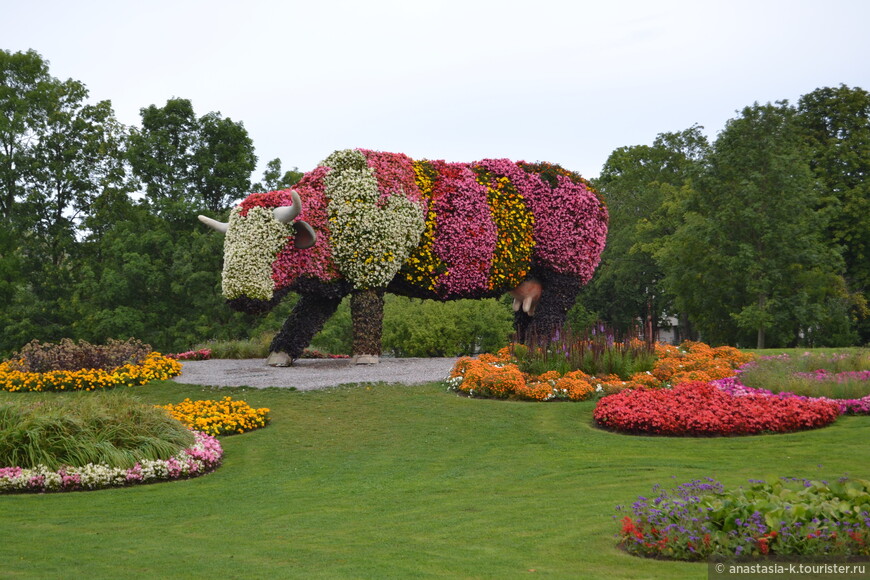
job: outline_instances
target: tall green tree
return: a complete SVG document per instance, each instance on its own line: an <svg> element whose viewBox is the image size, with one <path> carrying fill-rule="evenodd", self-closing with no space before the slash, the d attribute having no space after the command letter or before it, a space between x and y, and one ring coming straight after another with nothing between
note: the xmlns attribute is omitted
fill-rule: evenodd
<svg viewBox="0 0 870 580"><path fill-rule="evenodd" d="M34 50L12 53L5 50L0 50L0 217L10 221L17 201L24 195L25 180L32 163L32 146L36 139L36 134L45 123L50 109L50 92L48 88L56 82L49 74L48 63Z"/></svg>
<svg viewBox="0 0 870 580"><path fill-rule="evenodd" d="M819 194L804 144L795 121L795 110L785 102L743 108L740 116L728 122L714 144L706 173L699 181L696 193L683 199L683 222L661 246L655 255L665 274L664 284L675 297L678 307L689 313L706 340L715 343L747 344L754 341L756 347L794 343L824 321L821 311L807 306L826 303L831 281L838 279L842 265L838 253L824 241L824 215L818 211Z"/></svg>
<svg viewBox="0 0 870 580"><path fill-rule="evenodd" d="M252 186L252 191L262 192L269 191L274 191L288 188L300 181L304 174L295 167L291 170L282 173L282 163L280 158L275 158L267 163L262 182L258 182Z"/></svg>
<svg viewBox="0 0 870 580"><path fill-rule="evenodd" d="M250 191L250 176L257 164L253 144L243 125L213 112L197 118L190 101L186 99L170 99L164 107L151 106L141 109L142 127L133 131L128 143L128 156L134 175L143 183L146 200L160 215L177 223L186 221L191 228L196 213L206 210L216 213L226 210L237 200L245 196Z"/></svg>
<svg viewBox="0 0 870 580"><path fill-rule="evenodd" d="M659 134L653 144L619 148L610 155L596 184L606 199L610 216L608 241L595 277L581 298L585 306L618 331L625 332L632 330L638 320L643 321L644 335L654 338L663 318L674 310L672 296L667 293L661 282L663 274L654 256L659 238L673 232L677 222L668 212L664 201L675 195L675 191L690 186L694 178L700 173L710 146L698 125L681 132Z"/></svg>
<svg viewBox="0 0 870 580"><path fill-rule="evenodd" d="M860 88L842 85L835 88L830 87L820 88L800 98L798 102L798 122L809 145L811 156L811 167L823 186L822 207L829 217L827 232L829 239L840 247L845 263L845 277L852 296L851 302L853 315L858 319L862 343L870 343L870 320L865 306L870 297L870 93Z"/></svg>
<svg viewBox="0 0 870 580"><path fill-rule="evenodd" d="M92 205L107 189L124 190L126 182L121 150L126 131L115 119L110 102L87 104L88 92L83 84L75 80L60 81L49 74L47 61L33 51L13 54L0 50L0 69L4 78L0 102L3 112L0 123L0 171L3 188L2 200L4 228L14 236L4 240L0 261L15 265L14 281L6 285L7 307L0 315L0 350L15 349L33 338L53 339L68 335L76 315L70 300L70 289L78 278L83 219Z"/></svg>

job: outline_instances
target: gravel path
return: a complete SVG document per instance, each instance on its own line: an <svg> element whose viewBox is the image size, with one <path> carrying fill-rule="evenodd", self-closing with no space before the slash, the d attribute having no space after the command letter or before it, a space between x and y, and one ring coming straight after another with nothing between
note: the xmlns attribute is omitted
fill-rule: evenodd
<svg viewBox="0 0 870 580"><path fill-rule="evenodd" d="M246 386L259 388L274 387L294 387L300 390L310 390L348 384L362 384L384 382L392 383L415 384L437 381L446 378L457 359L453 358L381 358L380 363L372 365L353 365L349 359L299 359L290 367L269 367L263 359L217 359L202 361L182 361L182 374L174 379L177 383L215 386Z"/></svg>

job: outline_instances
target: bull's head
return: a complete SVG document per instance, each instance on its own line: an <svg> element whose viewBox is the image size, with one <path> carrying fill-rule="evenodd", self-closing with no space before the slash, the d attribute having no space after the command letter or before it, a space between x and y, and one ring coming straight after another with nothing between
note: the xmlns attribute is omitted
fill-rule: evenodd
<svg viewBox="0 0 870 580"><path fill-rule="evenodd" d="M202 215L197 216L201 222L226 235L224 246L224 263L222 277L223 294L232 308L247 312L264 312L273 307L281 296L276 294L276 282L273 274L275 261L279 253L289 248L304 249L313 246L316 241L316 234L309 224L297 218L302 208L300 197L295 191L290 191L292 205L276 207L250 206L244 216L241 206L234 208L227 224Z"/></svg>

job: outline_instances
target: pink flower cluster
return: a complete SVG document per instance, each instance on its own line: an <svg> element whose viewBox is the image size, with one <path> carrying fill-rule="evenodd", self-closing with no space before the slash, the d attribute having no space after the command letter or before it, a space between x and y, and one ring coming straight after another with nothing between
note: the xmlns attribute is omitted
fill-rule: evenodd
<svg viewBox="0 0 870 580"><path fill-rule="evenodd" d="M416 181L413 166L413 161L406 155L399 153L391 153L360 149L365 156L369 167L373 169L377 182L382 201L387 197L394 194L399 194L414 202L423 203L423 197Z"/></svg>
<svg viewBox="0 0 870 580"><path fill-rule="evenodd" d="M535 231L536 253L541 262L548 264L558 272L577 275L585 283L590 280L598 263L606 241L607 229L607 212L595 195L585 184L577 184L559 175L557 188L544 188L541 195L531 198L532 210L537 220Z"/></svg>
<svg viewBox="0 0 870 580"><path fill-rule="evenodd" d="M438 228L433 250L435 255L450 267L440 281L441 293L446 296L473 294L487 289L490 268L497 239L497 232L488 208L486 189L476 181L474 174L467 164L439 162L432 162L440 177L434 186L432 195Z"/></svg>
<svg viewBox="0 0 870 580"><path fill-rule="evenodd" d="M737 376L712 381L718 388L724 392L737 397L756 396L764 396L790 400L813 401L821 401L836 405L840 414L865 415L870 414L870 395L859 399L834 399L823 397L808 397L788 392L774 393L769 390L745 386Z"/></svg>
<svg viewBox="0 0 870 580"><path fill-rule="evenodd" d="M302 206L298 219L303 220L313 227L318 234L316 243L313 247L303 250L296 249L288 237L288 242L278 254L273 264L272 278L275 283L275 288L283 288L289 285L303 273L324 281L333 280L339 276L338 271L332 259L329 242L329 230L326 207L327 201L322 194L323 188L323 178L329 173L329 168L319 167L305 175L301 181L292 188L300 194ZM240 215L245 216L252 207L262 207L271 208L292 205L291 189L287 189L264 193L253 193L240 203Z"/></svg>
<svg viewBox="0 0 870 580"><path fill-rule="evenodd" d="M170 354L164 355L168 358L176 360L207 360L211 358L212 351L209 349L198 349L200 350L193 351L193 350L175 354Z"/></svg>

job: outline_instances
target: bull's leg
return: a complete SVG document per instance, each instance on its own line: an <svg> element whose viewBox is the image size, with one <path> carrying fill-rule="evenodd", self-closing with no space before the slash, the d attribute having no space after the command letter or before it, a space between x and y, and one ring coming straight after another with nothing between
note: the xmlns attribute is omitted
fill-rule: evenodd
<svg viewBox="0 0 870 580"><path fill-rule="evenodd" d="M351 312L353 331L353 362L357 364L374 364L379 362L382 346L382 331L384 300L384 294L382 290L369 290L354 291L351 295Z"/></svg>
<svg viewBox="0 0 870 580"><path fill-rule="evenodd" d="M326 322L335 312L341 301L341 296L324 296L316 294L302 294L282 328L272 341L270 348L271 353L267 361L270 366L290 366L294 360L299 358L312 339L323 327Z"/></svg>
<svg viewBox="0 0 870 580"><path fill-rule="evenodd" d="M532 341L548 341L554 337L557 332L563 329L568 311L573 305L582 286L581 282L575 277L550 272L539 277L543 287L539 301L534 311L534 315L530 316L521 309L515 312L514 323L518 340L524 343Z"/></svg>

